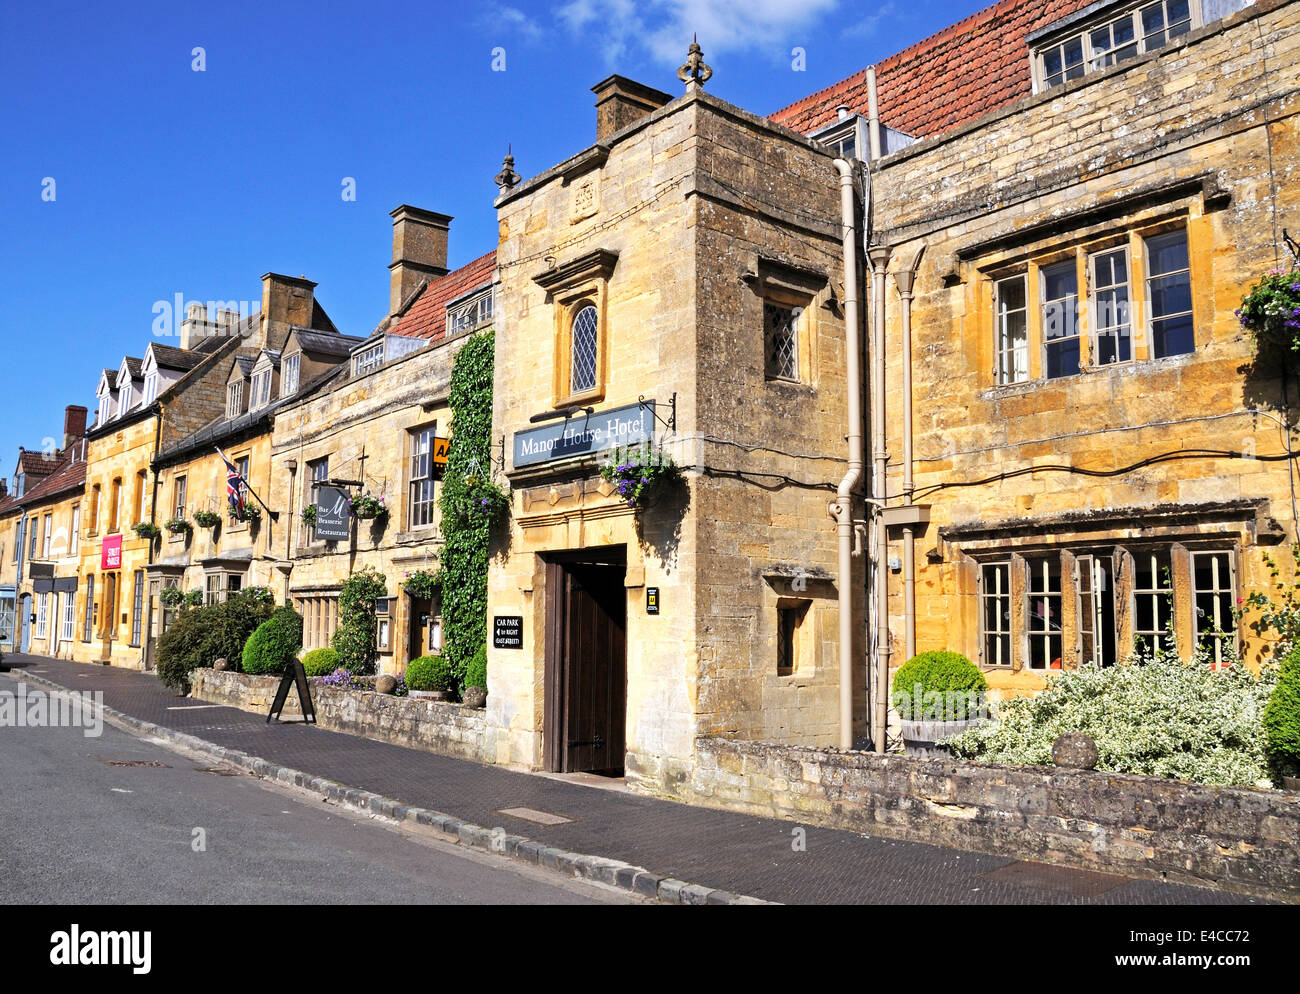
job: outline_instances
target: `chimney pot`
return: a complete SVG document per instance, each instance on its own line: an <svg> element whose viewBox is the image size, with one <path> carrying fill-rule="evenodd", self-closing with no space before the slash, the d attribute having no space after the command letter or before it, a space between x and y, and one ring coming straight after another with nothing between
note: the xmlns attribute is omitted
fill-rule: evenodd
<svg viewBox="0 0 1300 994"><path fill-rule="evenodd" d="M85 433L88 411L86 407L78 405L68 405L65 409L65 418L63 448L69 448Z"/></svg>

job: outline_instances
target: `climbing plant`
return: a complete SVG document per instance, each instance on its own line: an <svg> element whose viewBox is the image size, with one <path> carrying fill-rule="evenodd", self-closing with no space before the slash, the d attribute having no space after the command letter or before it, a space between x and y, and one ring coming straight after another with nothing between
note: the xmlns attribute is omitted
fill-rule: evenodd
<svg viewBox="0 0 1300 994"><path fill-rule="evenodd" d="M339 622L334 635L332 644L339 657L339 664L355 674L362 675L373 673L377 652L376 600L387 595L386 579L372 567L366 567L350 576L341 589L339 597Z"/></svg>
<svg viewBox="0 0 1300 994"><path fill-rule="evenodd" d="M494 516L464 514L472 487L480 484L491 465L491 443L494 337L491 331L470 337L455 356L449 387L449 401L451 409L450 443L440 502L445 543L441 561L442 611L444 628L444 654L462 687L468 667L480 647L485 646L489 547Z"/></svg>

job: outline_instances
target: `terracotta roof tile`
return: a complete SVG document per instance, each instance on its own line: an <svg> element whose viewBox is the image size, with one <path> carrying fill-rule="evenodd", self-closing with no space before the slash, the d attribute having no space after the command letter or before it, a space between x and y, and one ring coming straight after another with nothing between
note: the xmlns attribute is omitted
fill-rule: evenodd
<svg viewBox="0 0 1300 994"><path fill-rule="evenodd" d="M1093 0L1003 0L876 64L881 121L885 125L919 138L942 133L1031 94L1028 34L1089 5ZM867 115L866 69L770 115L772 120L806 135L837 120L836 107L845 103L852 113Z"/></svg>
<svg viewBox="0 0 1300 994"><path fill-rule="evenodd" d="M389 329L388 333L437 341L446 336L446 305L468 293L491 282L496 263L496 254L494 250L426 285L403 314L398 317Z"/></svg>

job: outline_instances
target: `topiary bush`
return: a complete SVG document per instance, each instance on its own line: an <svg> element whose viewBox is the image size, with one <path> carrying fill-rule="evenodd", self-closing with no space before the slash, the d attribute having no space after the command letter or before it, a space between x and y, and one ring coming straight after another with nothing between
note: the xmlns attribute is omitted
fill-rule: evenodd
<svg viewBox="0 0 1300 994"><path fill-rule="evenodd" d="M338 654L339 664L357 676L374 674L377 655L377 634L376 601L387 594L386 579L372 567L366 567L350 576L341 589L339 597L339 621L331 644Z"/></svg>
<svg viewBox="0 0 1300 994"><path fill-rule="evenodd" d="M428 655L414 658L408 663L404 678L407 686L410 690L423 691L452 691L456 685L456 678L451 662L444 657L436 655Z"/></svg>
<svg viewBox="0 0 1300 994"><path fill-rule="evenodd" d="M485 644L478 648L467 668L464 681L464 688L474 687L487 688L486 672L487 668L487 648Z"/></svg>
<svg viewBox="0 0 1300 994"><path fill-rule="evenodd" d="M1271 780L1265 749L1263 713L1276 684L1278 667L1266 665L1257 676L1239 664L1211 669L1208 656L1200 652L1190 665L1176 657L1142 654L1108 669L1092 664L1051 676L1048 688L1033 697L1018 698L998 704L996 720L949 739L944 744L956 755L982 762L1024 765L1052 765L1051 746L1057 737L1064 732L1083 732L1094 738L1099 754L1098 770L1130 774L1168 777L1215 785L1268 785Z"/></svg>
<svg viewBox="0 0 1300 994"><path fill-rule="evenodd" d="M1270 768L1275 778L1300 776L1300 646L1296 646L1283 660L1277 673L1277 679L1264 710L1263 725L1265 737L1265 749Z"/></svg>
<svg viewBox="0 0 1300 994"><path fill-rule="evenodd" d="M245 644L242 655L242 668L245 673L258 675L269 674L282 674L287 666L295 659L302 643L302 618L291 606L284 606L275 610L269 619L260 625Z"/></svg>
<svg viewBox="0 0 1300 994"><path fill-rule="evenodd" d="M185 607L158 640L156 673L164 684L183 694L189 692L191 672L196 668L211 666L218 657L234 661L241 660L245 644L253 633L272 613L272 605L239 593L231 593L225 602L201 607Z"/></svg>
<svg viewBox="0 0 1300 994"><path fill-rule="evenodd" d="M340 668L338 660L338 654L333 648L320 648L309 651L301 658L305 673L309 677L321 677L330 675Z"/></svg>
<svg viewBox="0 0 1300 994"><path fill-rule="evenodd" d="M982 715L987 682L978 667L962 654L945 650L933 650L916 655L902 666L894 676L892 702L904 720L965 720Z"/></svg>

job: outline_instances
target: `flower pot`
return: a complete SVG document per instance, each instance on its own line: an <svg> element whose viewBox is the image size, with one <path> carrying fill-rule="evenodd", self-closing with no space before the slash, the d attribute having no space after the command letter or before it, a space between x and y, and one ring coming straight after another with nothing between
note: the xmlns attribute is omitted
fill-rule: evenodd
<svg viewBox="0 0 1300 994"><path fill-rule="evenodd" d="M450 694L446 691L431 691L409 690L408 695L414 699L440 701L445 701L449 699Z"/></svg>
<svg viewBox="0 0 1300 994"><path fill-rule="evenodd" d="M963 720L943 721L931 721L901 720L905 751L905 755L920 758L945 757L949 755L947 748L936 744L941 740L959 734L980 724L981 718Z"/></svg>

